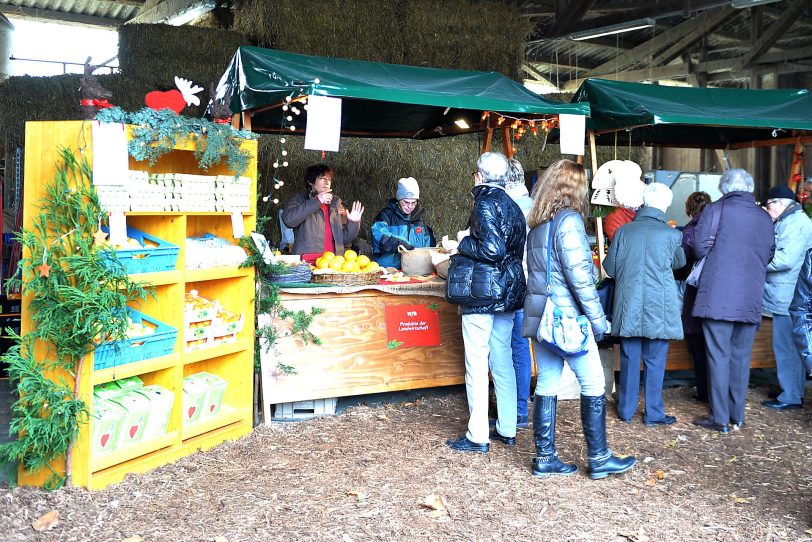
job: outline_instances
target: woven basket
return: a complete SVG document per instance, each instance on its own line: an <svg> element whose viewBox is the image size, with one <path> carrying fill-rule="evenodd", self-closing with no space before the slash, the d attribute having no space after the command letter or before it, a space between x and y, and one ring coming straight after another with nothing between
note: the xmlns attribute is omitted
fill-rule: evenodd
<svg viewBox="0 0 812 542"><path fill-rule="evenodd" d="M271 273L268 277L270 282L275 283L305 283L310 282L312 273L311 270L310 265L306 263L290 266L282 273Z"/></svg>
<svg viewBox="0 0 812 542"><path fill-rule="evenodd" d="M332 284L345 286L360 285L372 285L380 283L380 270L363 273L335 273L331 272L327 273L323 272L313 273L311 278L311 282L318 283Z"/></svg>

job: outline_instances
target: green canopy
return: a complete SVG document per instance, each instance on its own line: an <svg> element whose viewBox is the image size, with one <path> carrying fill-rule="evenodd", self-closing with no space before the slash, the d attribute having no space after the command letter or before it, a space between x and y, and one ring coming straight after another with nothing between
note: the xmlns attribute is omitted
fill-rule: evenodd
<svg viewBox="0 0 812 542"><path fill-rule="evenodd" d="M284 113L281 108L288 96L295 97L310 94L342 98L342 136L431 138L484 130L482 115L486 110L528 120L562 113L589 115L589 104L568 104L544 99L500 73L427 68L304 55L275 50L246 46L239 48L219 83L216 94L220 101L229 95L231 112L251 111L251 129L255 131L283 131ZM299 107L300 113L294 122L304 128L306 112ZM453 123L463 118L471 128L466 130Z"/></svg>
<svg viewBox="0 0 812 542"><path fill-rule="evenodd" d="M752 90L748 89L679 87L623 82L599 79L588 79L580 87L572 99L572 103L589 103L591 107L591 118L587 119L587 127L596 130L598 144L627 144L644 145L713 148L739 147L746 143L792 137L794 130L803 131L812 130L812 96L806 89Z"/></svg>

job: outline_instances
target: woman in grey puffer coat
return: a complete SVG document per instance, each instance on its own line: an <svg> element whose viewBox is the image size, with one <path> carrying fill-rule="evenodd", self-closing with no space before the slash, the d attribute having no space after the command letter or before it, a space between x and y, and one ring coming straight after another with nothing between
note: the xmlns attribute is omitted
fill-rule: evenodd
<svg viewBox="0 0 812 542"><path fill-rule="evenodd" d="M531 338L538 367L537 386L535 392L533 419L536 456L533 461L533 472L535 476L570 475L576 472L577 466L563 462L558 458L555 443L555 427L557 392L565 359L555 354L535 338L547 300L548 284L547 277L548 235L553 227L549 275L550 297L567 316L587 315L592 331L586 352L566 359L581 384L581 400L580 411L588 452L589 476L594 479L628 471L637 461L632 457L620 458L613 455L606 444L605 425L605 381L596 341L607 332L607 324L594 284L597 276L583 222L587 198L584 166L568 160L559 160L551 165L540 178L534 193L533 207L528 216L527 268L528 279L524 310L523 335Z"/></svg>

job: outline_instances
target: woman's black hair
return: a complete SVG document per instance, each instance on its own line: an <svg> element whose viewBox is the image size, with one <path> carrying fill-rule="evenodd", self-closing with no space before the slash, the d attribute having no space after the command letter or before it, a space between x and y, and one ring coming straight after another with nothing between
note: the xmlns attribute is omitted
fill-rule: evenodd
<svg viewBox="0 0 812 542"><path fill-rule="evenodd" d="M305 187L308 192L312 190L316 179L320 176L326 173L332 173L332 169L325 164L317 164L308 167L305 172L304 178L306 185Z"/></svg>

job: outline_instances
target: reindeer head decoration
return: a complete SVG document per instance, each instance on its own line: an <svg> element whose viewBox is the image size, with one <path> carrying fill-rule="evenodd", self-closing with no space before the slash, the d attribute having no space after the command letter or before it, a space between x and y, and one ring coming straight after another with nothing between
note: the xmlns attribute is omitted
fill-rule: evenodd
<svg viewBox="0 0 812 542"><path fill-rule="evenodd" d="M98 111L97 110L113 106L107 100L113 96L111 92L101 86L101 84L93 73L99 66L90 65L91 57L88 57L84 65L84 72L80 82L80 102L81 114L83 119L93 119Z"/></svg>

